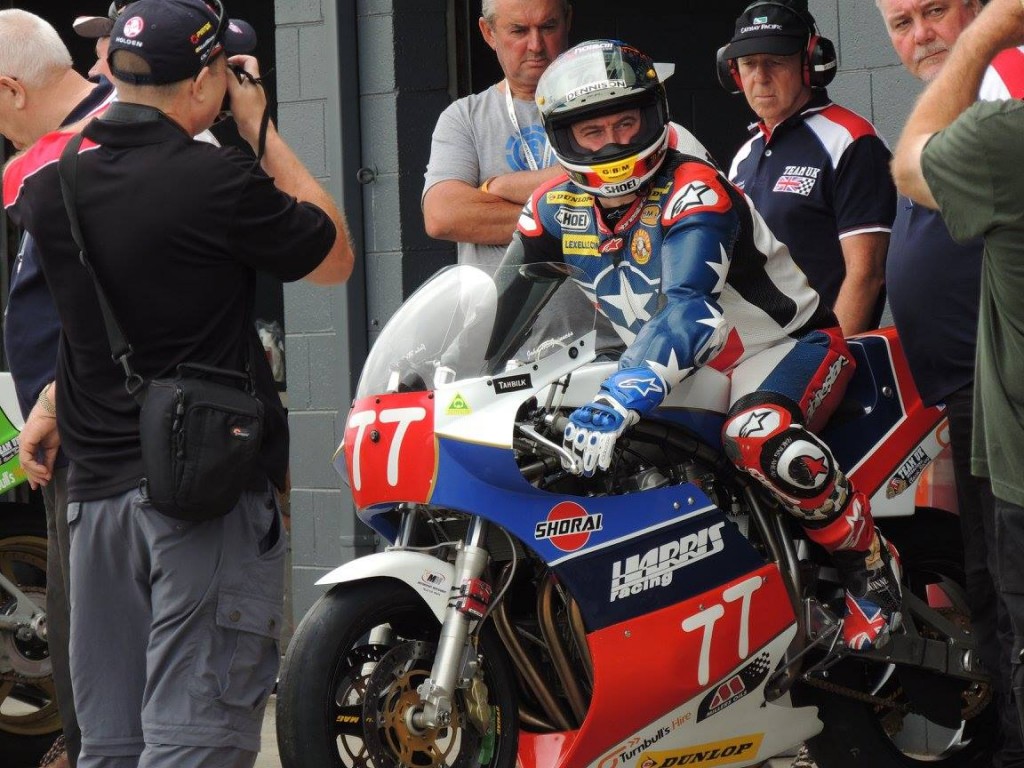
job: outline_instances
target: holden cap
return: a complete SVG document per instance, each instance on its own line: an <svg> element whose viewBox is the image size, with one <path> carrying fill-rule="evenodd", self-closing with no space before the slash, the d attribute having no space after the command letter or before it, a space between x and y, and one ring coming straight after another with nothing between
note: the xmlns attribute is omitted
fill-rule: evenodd
<svg viewBox="0 0 1024 768"><path fill-rule="evenodd" d="M256 33L250 24L238 19L222 19L223 5L215 0L210 4L201 0L135 0L122 10L113 23L108 58L112 74L118 79L134 84L165 84L177 82L196 76L222 46L228 55L251 52L256 46ZM132 51L144 59L151 69L151 74L142 76L120 70L114 64L114 53L120 50Z"/></svg>
<svg viewBox="0 0 1024 768"><path fill-rule="evenodd" d="M808 23L810 19L800 12L779 3L764 3L751 5L736 19L734 35L722 54L724 59L731 60L750 55L759 54L787 55L796 53L805 47L813 31Z"/></svg>

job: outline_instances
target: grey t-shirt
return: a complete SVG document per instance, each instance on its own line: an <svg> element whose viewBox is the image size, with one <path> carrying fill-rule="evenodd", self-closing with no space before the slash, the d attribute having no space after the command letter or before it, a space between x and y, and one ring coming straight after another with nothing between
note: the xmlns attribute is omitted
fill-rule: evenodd
<svg viewBox="0 0 1024 768"><path fill-rule="evenodd" d="M535 103L531 100L512 99L520 127L517 132L509 117L504 92L496 84L481 93L468 96L454 102L440 115L433 134L431 152L426 172L423 194L440 181L459 180L475 187L492 177L518 171L532 170L526 155L531 152L537 168L548 167L556 161L548 146L544 129ZM497 264L504 255L507 244L499 246L458 243L458 262L465 264Z"/></svg>

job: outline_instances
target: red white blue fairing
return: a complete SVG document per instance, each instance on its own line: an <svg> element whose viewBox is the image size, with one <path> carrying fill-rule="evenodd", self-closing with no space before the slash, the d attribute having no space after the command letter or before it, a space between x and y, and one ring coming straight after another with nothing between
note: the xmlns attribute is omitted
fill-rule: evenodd
<svg viewBox="0 0 1024 768"><path fill-rule="evenodd" d="M737 766L754 765L820 730L816 710L766 698L765 685L797 638L799 624L781 567L747 536L748 519L729 510L708 476L675 483L649 483L642 473L632 491L586 495L555 489L535 478L556 473L557 464L540 468L523 465L523 444L542 445L544 436L524 425L524 414L537 409L570 410L586 402L618 365L615 361L597 362L590 328L528 360L519 348L540 306L558 289L579 290L564 278L586 279L563 264L535 264L492 274L478 267L454 266L435 277L410 299L377 340L364 370L335 463L347 479L361 519L390 540L398 537L402 510L419 509L434 515L471 515L507 533L510 546L549 571L579 609L593 672L593 691L580 727L556 733L520 729L519 760L525 766L668 767L697 754L717 754ZM911 514L919 471L941 450L942 412L920 405L892 333L878 332L851 341L858 364L847 415L835 421L827 434L840 462L870 494L878 516ZM443 622L450 611L457 565L427 553L402 548L353 561L320 581L335 584L384 576L405 582ZM729 378L707 366L675 386L651 419L690 436L695 450L714 457L729 399ZM545 450L561 450L555 440Z"/></svg>

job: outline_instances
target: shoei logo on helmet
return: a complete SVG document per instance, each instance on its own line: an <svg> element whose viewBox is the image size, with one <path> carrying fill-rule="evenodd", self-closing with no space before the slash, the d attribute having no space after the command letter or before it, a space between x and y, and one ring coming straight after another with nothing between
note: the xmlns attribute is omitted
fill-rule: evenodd
<svg viewBox="0 0 1024 768"><path fill-rule="evenodd" d="M606 196L612 196L624 194L631 192L637 189L641 183L639 179L631 179L622 183L602 186L602 194Z"/></svg>
<svg viewBox="0 0 1024 768"><path fill-rule="evenodd" d="M137 37L143 30L145 25L141 16L134 16L126 21L123 28L124 35L129 38Z"/></svg>
<svg viewBox="0 0 1024 768"><path fill-rule="evenodd" d="M621 179L627 178L633 174L636 163L636 158L617 163L613 163L595 167L595 171L604 181L617 181Z"/></svg>

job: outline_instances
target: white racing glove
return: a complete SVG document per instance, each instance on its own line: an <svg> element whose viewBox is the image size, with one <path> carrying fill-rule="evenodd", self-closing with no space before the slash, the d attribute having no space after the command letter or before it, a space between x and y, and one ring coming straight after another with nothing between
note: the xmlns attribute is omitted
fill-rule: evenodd
<svg viewBox="0 0 1024 768"><path fill-rule="evenodd" d="M618 371L603 382L599 393L592 402L579 408L570 415L563 439L564 447L574 456L574 463L562 458L563 469L589 478L598 470L604 471L609 468L616 440L628 428L661 403L667 393L667 388L662 378L650 368L642 366Z"/></svg>

